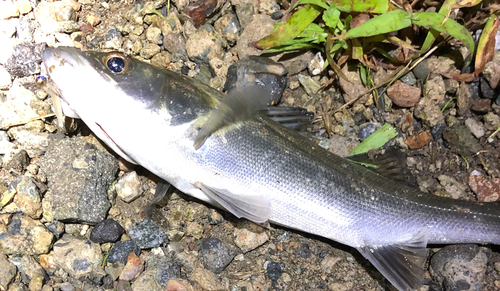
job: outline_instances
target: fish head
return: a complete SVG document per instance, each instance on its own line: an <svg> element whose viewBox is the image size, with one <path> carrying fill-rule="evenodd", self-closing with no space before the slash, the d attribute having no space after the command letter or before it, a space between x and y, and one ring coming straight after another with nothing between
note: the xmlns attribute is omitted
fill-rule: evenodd
<svg viewBox="0 0 500 291"><path fill-rule="evenodd" d="M124 139L131 135L131 126L135 120L144 120L151 119L155 111L161 111L161 107L153 105L158 101L158 95L165 78L161 69L146 63L141 62L120 52L87 52L71 47L59 47L57 48L46 48L42 54L43 61L52 84L56 87L60 97L73 113L84 121L87 125L97 136L117 153L130 162L136 163L133 159L121 145ZM169 117L168 111L161 118L168 121Z"/></svg>
<svg viewBox="0 0 500 291"><path fill-rule="evenodd" d="M61 96L74 112L80 115L81 108L87 108L82 103L113 105L121 104L132 100L136 106L149 107L156 101L152 92L159 92L164 80L161 69L135 59L120 52L104 52L84 51L71 47L59 47L57 48L46 48L43 52L42 57L49 76L61 92Z"/></svg>

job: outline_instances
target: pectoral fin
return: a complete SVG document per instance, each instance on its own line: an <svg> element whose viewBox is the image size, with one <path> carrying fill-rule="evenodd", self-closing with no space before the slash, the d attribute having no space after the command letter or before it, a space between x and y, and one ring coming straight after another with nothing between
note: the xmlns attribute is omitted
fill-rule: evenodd
<svg viewBox="0 0 500 291"><path fill-rule="evenodd" d="M261 109L265 108L269 94L263 87L255 85L251 85L238 88L231 91L227 95L217 106L217 108L211 111L209 117L200 129L195 139L194 146L195 149L199 149L210 136L217 131L227 126L250 118L258 114Z"/></svg>
<svg viewBox="0 0 500 291"><path fill-rule="evenodd" d="M372 246L358 247L359 252L367 259L400 291L411 291L415 290L421 286L424 275L424 266L427 254L426 247L428 239L427 228L423 228L413 237L407 241L392 245Z"/></svg>
<svg viewBox="0 0 500 291"><path fill-rule="evenodd" d="M209 187L200 182L194 184L208 196L217 202L232 214L239 218L245 218L256 223L264 223L268 221L270 216L270 201L265 196L257 194L253 195L241 195L232 193L227 190Z"/></svg>
<svg viewBox="0 0 500 291"><path fill-rule="evenodd" d="M299 107L283 107L269 106L262 111L263 114L284 126L291 129L300 130L307 126L311 124L314 117L314 113L307 111L307 109Z"/></svg>

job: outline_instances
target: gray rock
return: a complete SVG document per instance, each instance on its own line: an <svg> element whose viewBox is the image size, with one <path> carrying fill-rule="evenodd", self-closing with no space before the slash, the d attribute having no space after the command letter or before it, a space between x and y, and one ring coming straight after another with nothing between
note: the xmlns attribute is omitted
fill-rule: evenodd
<svg viewBox="0 0 500 291"><path fill-rule="evenodd" d="M141 251L139 247L131 240L126 240L128 241L120 241L115 244L111 250L107 258L107 262L111 263L120 262L123 264L126 264L128 255L129 253L133 252L138 256L139 256Z"/></svg>
<svg viewBox="0 0 500 291"><path fill-rule="evenodd" d="M117 280L122 272L125 266L125 264L121 262L117 262L110 264L108 260L105 269L105 271L112 280L113 281ZM127 257L125 257L125 260L127 260Z"/></svg>
<svg viewBox="0 0 500 291"><path fill-rule="evenodd" d="M21 266L20 271L21 273L27 277L27 279L31 279L37 276L48 279L48 276L45 271L40 265L32 256L27 255L21 257L20 266Z"/></svg>
<svg viewBox="0 0 500 291"><path fill-rule="evenodd" d="M195 268L191 274L190 279L190 280L194 282L200 286L202 290L221 291L227 290L217 279L214 274L210 271L202 268Z"/></svg>
<svg viewBox="0 0 500 291"><path fill-rule="evenodd" d="M472 118L469 118L465 120L465 124L467 127L475 137L479 139L480 138L484 136L485 134L486 129L484 128L483 124Z"/></svg>
<svg viewBox="0 0 500 291"><path fill-rule="evenodd" d="M40 170L44 172L47 178L50 190L44 199L48 199L49 207L54 219L64 221L95 224L105 219L106 214L110 207L110 203L107 198L107 191L110 184L114 179L118 168L117 160L109 154L98 149L93 145L80 138L73 138L55 141L42 159Z"/></svg>
<svg viewBox="0 0 500 291"><path fill-rule="evenodd" d="M35 17L39 24L43 32L47 34L51 34L60 32L71 33L79 30L80 27L75 20L76 20L77 15L74 9L63 1L59 1L55 2L42 2L37 5L35 9Z"/></svg>
<svg viewBox="0 0 500 291"><path fill-rule="evenodd" d="M167 286L169 280L182 277L181 276L181 269L179 265L173 262L164 262L159 265L157 269L157 274L156 276L158 284L162 286Z"/></svg>
<svg viewBox="0 0 500 291"><path fill-rule="evenodd" d="M10 262L9 262L4 254L0 252L0 265L2 266L0 269L0 289L5 290L9 289L8 288L9 283L13 280L17 273L17 267Z"/></svg>
<svg viewBox="0 0 500 291"><path fill-rule="evenodd" d="M53 233L56 238L59 238L64 234L65 230L65 226L62 222L54 220L55 221L49 222L51 223L46 224L47 229Z"/></svg>
<svg viewBox="0 0 500 291"><path fill-rule="evenodd" d="M490 112L485 115L484 116L484 123L485 127L489 130L495 130L499 128L500 126L500 116L492 112Z"/></svg>
<svg viewBox="0 0 500 291"><path fill-rule="evenodd" d="M296 257L298 258L300 257L306 259L310 258L312 254L312 252L310 249L308 244L306 243L302 243L297 250Z"/></svg>
<svg viewBox="0 0 500 291"><path fill-rule="evenodd" d="M89 276L94 277L104 277L105 273L102 271L101 264L103 259L103 255L98 244L93 244L86 240L78 239L70 235L65 235L53 245L54 257L54 262L57 267L61 268L71 276L77 278Z"/></svg>
<svg viewBox="0 0 500 291"><path fill-rule="evenodd" d="M202 255L205 268L217 274L222 272L225 268L233 259L236 253L228 247L221 241L217 238L209 238L203 240L201 246L201 255Z"/></svg>
<svg viewBox="0 0 500 291"><path fill-rule="evenodd" d="M123 38L118 28L114 27L111 27L106 33L104 37L105 42L104 43L104 48L109 49L113 49L117 50L120 49L123 42Z"/></svg>
<svg viewBox="0 0 500 291"><path fill-rule="evenodd" d="M403 83L407 84L411 86L414 86L416 83L416 78L414 74L415 73L409 72L407 74L403 75L400 79L400 81L405 82Z"/></svg>
<svg viewBox="0 0 500 291"><path fill-rule="evenodd" d="M41 53L45 46L44 44L21 43L15 46L12 54L5 65L5 67L10 74L15 77L24 77L40 73Z"/></svg>
<svg viewBox="0 0 500 291"><path fill-rule="evenodd" d="M269 236L264 228L256 224L247 221L243 221L238 224L237 228L235 228L234 233L235 238L234 239L234 243L240 248L243 253L245 253L254 249L263 244L269 240Z"/></svg>
<svg viewBox="0 0 500 291"><path fill-rule="evenodd" d="M270 97L269 104L273 105L278 103L286 86L286 79L287 69L281 64L267 58L256 56L247 56L229 67L227 75L227 80L224 86L225 91L229 91L249 85L255 85L263 87L269 92Z"/></svg>
<svg viewBox="0 0 500 291"><path fill-rule="evenodd" d="M257 12L258 12L258 6L256 7L252 1L231 1L232 3L235 7L235 11L236 13L240 23L241 23L242 27L247 27L252 21Z"/></svg>
<svg viewBox="0 0 500 291"><path fill-rule="evenodd" d="M127 203L132 201L136 199L142 193L142 189L141 184L136 172L133 171L126 174L122 177L119 180L115 185L115 189L117 193L117 196Z"/></svg>
<svg viewBox="0 0 500 291"><path fill-rule="evenodd" d="M484 79L489 82L489 87L493 89L498 89L499 85L500 77L500 50L497 48L491 61L487 63L482 73ZM499 36L500 32L498 32L496 41L497 43L497 47L500 43Z"/></svg>
<svg viewBox="0 0 500 291"><path fill-rule="evenodd" d="M154 270L146 270L146 271L142 273L135 279L134 280L132 284L131 289L121 289L124 290L131 290L129 291L136 290L142 290L161 291L165 291L165 288L161 286L157 283L156 276L156 271ZM118 281L121 282L122 280Z"/></svg>
<svg viewBox="0 0 500 291"><path fill-rule="evenodd" d="M28 286L29 290L42 290L44 278L43 276L36 274L31 278L31 279Z"/></svg>
<svg viewBox="0 0 500 291"><path fill-rule="evenodd" d="M267 265L266 272L269 278L270 279L275 282L281 277L284 271L284 267L282 264L275 262L269 262Z"/></svg>
<svg viewBox="0 0 500 291"><path fill-rule="evenodd" d="M112 219L106 219L96 225L92 231L89 238L92 242L97 243L115 242L119 240L122 235L125 231L119 223Z"/></svg>
<svg viewBox="0 0 500 291"><path fill-rule="evenodd" d="M29 164L30 160L28 155L26 151L25 150L21 150L15 154L14 155L10 161L5 165L5 169L9 171L13 171L19 174L25 173L24 172Z"/></svg>
<svg viewBox="0 0 500 291"><path fill-rule="evenodd" d="M421 80L425 80L429 74L430 73L428 63L428 59L425 59L419 63L413 70L413 73L417 79Z"/></svg>
<svg viewBox="0 0 500 291"><path fill-rule="evenodd" d="M140 54L140 56L145 59L149 59L153 57L155 55L159 53L161 49L160 48L157 44L149 43L148 43L141 49Z"/></svg>
<svg viewBox="0 0 500 291"><path fill-rule="evenodd" d="M255 14L253 19L250 23L246 25L238 15L240 22L243 28L244 28L236 45L238 57L241 59L248 55L260 55L261 51L251 45L267 35L273 30L274 25L274 21L270 16L263 14ZM238 10L236 10L237 14L238 14Z"/></svg>
<svg viewBox="0 0 500 291"><path fill-rule="evenodd" d="M165 51L161 51L161 52L153 56L151 60L151 64L163 68L167 68L168 66L172 61L172 56L169 52Z"/></svg>
<svg viewBox="0 0 500 291"><path fill-rule="evenodd" d="M17 213L12 216L9 223L6 228L0 229L0 249L2 249L5 254L27 255L35 255L48 253L50 249L54 235L48 230L47 230L43 224L26 216L21 213Z"/></svg>
<svg viewBox="0 0 500 291"><path fill-rule="evenodd" d="M441 111L441 107L437 101L430 98L424 95L424 98L421 98L417 103L415 107L414 113L415 117L421 119L423 123L433 128L437 123L442 123L444 119L443 112Z"/></svg>
<svg viewBox="0 0 500 291"><path fill-rule="evenodd" d="M146 37L149 42L160 45L163 41L162 32L160 28L152 26L150 26L146 31Z"/></svg>
<svg viewBox="0 0 500 291"><path fill-rule="evenodd" d="M169 242L167 237L163 230L156 225L152 220L147 219L138 223L131 228L128 234L138 247L142 249L148 249L157 247L165 243Z"/></svg>
<svg viewBox="0 0 500 291"><path fill-rule="evenodd" d="M23 41L26 42L33 42L33 34L35 30L35 22L28 17L21 17L18 23L16 28L17 32L17 37Z"/></svg>
<svg viewBox="0 0 500 291"><path fill-rule="evenodd" d="M443 133L443 138L447 141L449 146L452 151L460 155L467 157L476 153L481 149L481 147L477 140L474 138L469 130L465 125L460 125L458 124L451 127L446 128Z"/></svg>
<svg viewBox="0 0 500 291"><path fill-rule="evenodd" d="M463 82L462 82L457 89L456 95L457 99L458 115L462 116L466 114L469 109L471 105L472 99L472 91L470 87L467 83Z"/></svg>
<svg viewBox="0 0 500 291"><path fill-rule="evenodd" d="M186 48L186 42L182 34L180 33L169 32L163 34L163 45L167 51L173 54L176 54L187 55Z"/></svg>
<svg viewBox="0 0 500 291"><path fill-rule="evenodd" d="M466 190L466 186L462 184L455 179L449 176L444 175L440 175L439 174L438 179L441 185L444 187L446 192L450 194L452 198L457 199L463 199L468 196L467 195Z"/></svg>
<svg viewBox="0 0 500 291"><path fill-rule="evenodd" d="M360 130L358 134L358 138L362 141L363 141L382 126L380 123L368 123L367 125Z"/></svg>
<svg viewBox="0 0 500 291"><path fill-rule="evenodd" d="M11 213L22 212L30 217L35 219L39 218L42 213L42 209L41 192L37 185L37 184L42 185L35 180L34 178L26 176L19 176L9 184L9 191L16 193L12 202L7 205L1 209L0 213ZM43 192L46 189L42 189Z"/></svg>
<svg viewBox="0 0 500 291"><path fill-rule="evenodd" d="M68 282L65 282L60 285L60 287L61 291L71 291L75 290L75 288L72 284Z"/></svg>
<svg viewBox="0 0 500 291"><path fill-rule="evenodd" d="M487 248L474 245L451 245L445 247L432 256L430 264L430 272L432 277L447 291L463 291L467 290L472 291L481 290L487 267L488 257L491 251Z"/></svg>
<svg viewBox="0 0 500 291"><path fill-rule="evenodd" d="M481 96L483 98L490 99L494 99L498 96L498 92L491 88L489 82L483 78L481 78L479 79Z"/></svg>
<svg viewBox="0 0 500 291"><path fill-rule="evenodd" d="M222 59L224 52L222 46L222 41L221 37L211 26L207 25L203 25L187 40L186 45L186 49L188 57L193 61L197 63L208 65L210 64L210 60L215 58L218 59Z"/></svg>
<svg viewBox="0 0 500 291"><path fill-rule="evenodd" d="M234 45L236 42L240 32L241 28L237 16L231 13L229 13L224 15L216 21L214 25L216 30L220 32L223 38L227 41L229 45Z"/></svg>

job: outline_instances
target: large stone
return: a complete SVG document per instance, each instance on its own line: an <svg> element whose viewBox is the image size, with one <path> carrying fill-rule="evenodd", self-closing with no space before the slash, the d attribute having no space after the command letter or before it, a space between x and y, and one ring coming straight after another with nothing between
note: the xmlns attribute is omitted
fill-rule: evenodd
<svg viewBox="0 0 500 291"><path fill-rule="evenodd" d="M47 177L49 189L44 199L48 199L49 209L44 210L52 213L52 218L62 221L95 224L105 219L110 206L107 196L107 191L110 184L114 179L118 168L118 164L115 158L108 153L101 150L81 138L71 138L54 142L42 160L41 169Z"/></svg>
<svg viewBox="0 0 500 291"><path fill-rule="evenodd" d="M66 235L54 244L54 261L56 266L61 268L71 276L77 278L89 276L96 277L101 277L105 275L104 271L102 270L101 265L103 259L103 255L98 244L88 242L90 241L78 239L70 235Z"/></svg>
<svg viewBox="0 0 500 291"><path fill-rule="evenodd" d="M2 249L5 254L28 255L32 255L48 253L54 236L43 224L26 216L21 213L17 213L10 218L8 214L0 215L0 221L8 221L8 223L0 223L0 249Z"/></svg>

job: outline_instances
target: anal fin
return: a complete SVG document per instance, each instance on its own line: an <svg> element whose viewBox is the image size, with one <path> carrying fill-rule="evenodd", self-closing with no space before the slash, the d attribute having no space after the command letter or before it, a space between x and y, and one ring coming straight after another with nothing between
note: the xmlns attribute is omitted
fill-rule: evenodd
<svg viewBox="0 0 500 291"><path fill-rule="evenodd" d="M424 266L427 255L426 247L428 238L427 228L422 228L418 233L409 240L392 245L372 246L367 246L359 247L358 251L376 267L381 274L385 276L399 291L414 291L422 285L422 281L424 277Z"/></svg>
<svg viewBox="0 0 500 291"><path fill-rule="evenodd" d="M259 224L267 222L269 220L271 209L269 200L264 196L259 194L251 195L242 195L229 192L228 190L209 187L199 181L194 185L205 193L205 194L218 203L228 211L239 218L245 218L251 221Z"/></svg>

